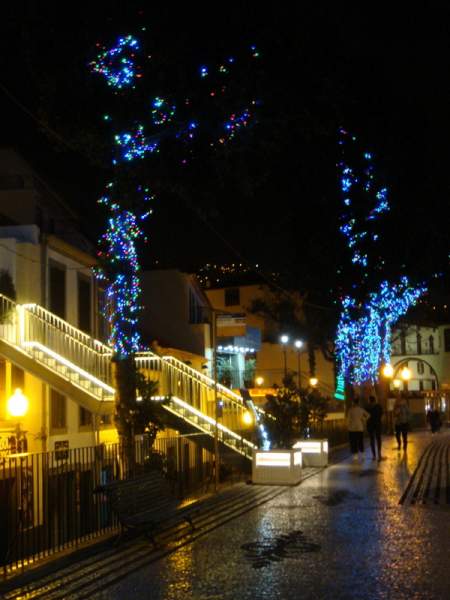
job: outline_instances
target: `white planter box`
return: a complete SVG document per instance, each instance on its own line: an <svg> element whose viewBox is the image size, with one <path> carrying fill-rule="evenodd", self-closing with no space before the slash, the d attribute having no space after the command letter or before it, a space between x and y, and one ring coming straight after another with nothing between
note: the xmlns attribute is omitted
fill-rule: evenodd
<svg viewBox="0 0 450 600"><path fill-rule="evenodd" d="M303 464L304 467L323 467L328 465L328 439L308 439L306 440L300 440L294 444L293 448L302 450Z"/></svg>
<svg viewBox="0 0 450 600"><path fill-rule="evenodd" d="M253 450L252 481L254 484L277 485L296 485L301 481L302 467L302 453L300 449L288 449L286 450L269 450L271 451L257 450Z"/></svg>

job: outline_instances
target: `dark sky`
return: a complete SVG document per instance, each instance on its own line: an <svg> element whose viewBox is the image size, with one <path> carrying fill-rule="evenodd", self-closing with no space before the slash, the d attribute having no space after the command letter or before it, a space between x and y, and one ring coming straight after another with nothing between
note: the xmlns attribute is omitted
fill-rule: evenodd
<svg viewBox="0 0 450 600"><path fill-rule="evenodd" d="M255 42L262 55L258 67L258 90L262 104L255 127L242 135L225 160L214 162L214 178L202 159L193 168L196 175L187 177L183 199L173 193L161 194L154 205L155 213L148 225L149 244L144 254L146 262L188 268L214 261L237 262L241 256L268 269L284 272L293 285L326 293L335 283L335 273L343 243L338 234L339 195L336 176L337 130L340 124L356 133L363 148L375 152L378 172L389 188L393 208L383 228L385 255L392 265L407 264L407 273L422 278L432 271L447 269L450 177L450 55L449 44L450 10L411 6L396 18L376 4L353 10L301 3L296 9L278 4L270 9L256 3L218 4L214 14L210 3L181 11L152 3L97 3L89 12L84 3L67 8L55 3L28 2L11 7L0 25L3 63L1 82L17 100L33 113L35 120L0 90L1 123L0 144L12 144L45 174L82 215L83 228L95 238L104 216L92 217L107 171L92 161L92 153L85 152L75 135L80 123L97 134L106 96L85 68L97 40L108 42L115 35L135 31L138 25L146 24L148 44L165 71L155 75L155 87L172 84L179 86L186 71ZM38 120L47 122L75 151L50 138Z"/></svg>

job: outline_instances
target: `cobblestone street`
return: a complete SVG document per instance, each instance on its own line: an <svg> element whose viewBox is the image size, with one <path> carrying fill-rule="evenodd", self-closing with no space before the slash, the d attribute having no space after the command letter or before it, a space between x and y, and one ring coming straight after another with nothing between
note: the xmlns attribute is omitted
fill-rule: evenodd
<svg viewBox="0 0 450 600"><path fill-rule="evenodd" d="M443 434L433 437L427 432L412 434L407 454L397 451L394 438L384 438L384 461L372 462L368 448L363 462L352 463L343 450L344 459L309 477L297 487L272 489L271 495L243 515L232 519L170 553L161 552L157 558L145 542L135 541L120 552L121 560L115 562L112 553L73 566L70 570L7 592L4 598L60 598L182 600L245 599L389 599L444 599L449 597L450 589L447 572L447 558L450 550L449 499L449 461L450 435Z"/></svg>

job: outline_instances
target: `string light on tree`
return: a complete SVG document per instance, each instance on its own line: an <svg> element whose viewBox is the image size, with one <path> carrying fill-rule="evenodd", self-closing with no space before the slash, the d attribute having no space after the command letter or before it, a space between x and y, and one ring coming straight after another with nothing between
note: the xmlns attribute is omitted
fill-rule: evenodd
<svg viewBox="0 0 450 600"><path fill-rule="evenodd" d="M133 86L135 78L140 77L140 73L135 64L135 54L140 48L138 40L132 34L124 37L120 37L115 46L109 49L103 47L102 52L98 55L96 60L92 61L90 65L92 71L101 75L106 79L108 85L119 90Z"/></svg>
<svg viewBox="0 0 450 600"><path fill-rule="evenodd" d="M133 133L127 132L115 135L115 144L120 150L118 159L114 159L113 164L117 164L120 160L125 161L131 161L137 158L142 159L148 154L158 150L158 140L150 140L145 137L143 125L138 125Z"/></svg>
<svg viewBox="0 0 450 600"><path fill-rule="evenodd" d="M233 138L238 131L246 126L250 115L247 109L233 113L224 125L215 105L214 122L203 119L200 123L199 114L203 117L204 101L215 97L216 90L211 91L210 85L214 85L214 80L220 78L219 90L223 95L228 89L223 83L224 78L229 76L229 66L234 63L234 57L218 66L212 77L207 67L200 67L200 78L209 78L208 89L203 90L204 96L194 94L197 105L188 99L184 100L185 111L181 120L174 126L176 103L161 96L155 96L150 100L151 114L148 124L139 123L121 132L117 132L114 137L114 183L108 184L106 192L99 202L109 209L107 231L102 237L99 255L101 265L96 274L105 281L111 325L111 343L116 354L123 359L141 348L137 324L141 307L140 272L137 247L138 242L144 240L141 222L153 212L147 205L154 197L146 187L138 186L130 192L123 183L130 180L131 171L127 165L136 159L140 160L160 152L163 139L175 141L182 147L196 143L199 133L212 135L210 141L216 141L217 130L224 128L228 134L223 135L223 143ZM133 36L120 37L112 49L103 48L97 59L90 64L92 71L103 76L109 86L117 90L134 89L136 80L142 73L135 63L136 54L140 49L140 42ZM113 121L111 115L105 113L104 120ZM146 129L151 127L155 129L149 134ZM187 164L185 157L180 163ZM194 153L190 149L189 158Z"/></svg>
<svg viewBox="0 0 450 600"><path fill-rule="evenodd" d="M382 365L390 363L391 343L391 328L419 299L428 290L425 284L413 285L405 275L401 277L399 283L391 283L381 277L385 262L380 258L378 245L379 235L375 228L380 218L390 210L387 188L378 184L375 178L373 156L368 152L354 158L357 168L348 164L344 153L348 144L353 152L356 146L356 139L341 128L339 143L343 150L343 158L338 165L340 172L340 185L344 207L341 219L343 223L340 228L350 251L350 263L353 269L352 293L342 294L340 299L341 311L336 337L336 349L340 376L350 383L360 385L368 382L373 383L378 380Z"/></svg>
<svg viewBox="0 0 450 600"><path fill-rule="evenodd" d="M175 115L176 109L175 105L170 105L167 101L159 97L155 97L152 102L152 123L156 126L158 126L170 123L173 119Z"/></svg>
<svg viewBox="0 0 450 600"><path fill-rule="evenodd" d="M378 292L370 294L367 302L362 305L357 305L354 299L349 296L344 297L342 301L342 309L336 337L336 352L339 360L340 374L353 384L361 384L367 382L373 383L378 380L381 366L390 362L391 352L391 328L426 291L426 286L412 286L406 277L402 277L400 284L393 285L384 280Z"/></svg>

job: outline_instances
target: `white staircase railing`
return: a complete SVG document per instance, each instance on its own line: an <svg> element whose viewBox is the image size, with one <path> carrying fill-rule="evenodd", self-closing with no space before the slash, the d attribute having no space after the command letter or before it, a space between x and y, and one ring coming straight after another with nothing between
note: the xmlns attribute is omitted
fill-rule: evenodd
<svg viewBox="0 0 450 600"><path fill-rule="evenodd" d="M111 363L112 351L109 347L68 323L44 308L36 304L24 304L17 307L19 319L20 339L21 344L37 343L51 350L68 361L97 379L111 386Z"/></svg>
<svg viewBox="0 0 450 600"><path fill-rule="evenodd" d="M99 401L113 400L114 393L111 370L112 349L37 304L18 304L0 294L0 338L24 352L43 365L88 393ZM249 457L253 443L248 440L249 431L244 424L244 414L248 411L241 396L171 356L162 357L150 352L143 352L136 355L137 366L152 380L158 381L159 395L173 398L167 408L210 435L215 435L216 421L220 441ZM218 405L216 409L216 385Z"/></svg>
<svg viewBox="0 0 450 600"><path fill-rule="evenodd" d="M178 397L195 410L200 412L211 421L216 419L216 403L215 384L214 380L186 365L174 357L159 357L152 353L139 353L136 357L138 368L144 372L149 378L159 382L159 395ZM217 384L218 416L218 422L241 438L249 437L249 429L244 422L244 415L248 410L241 397L221 384Z"/></svg>

